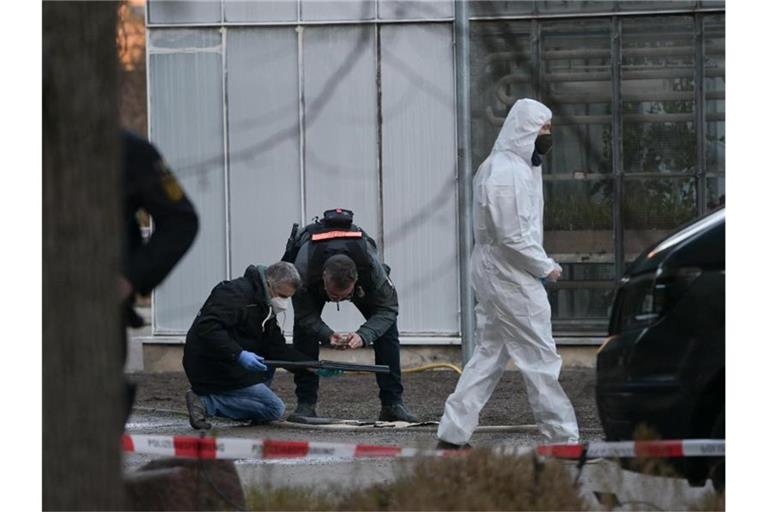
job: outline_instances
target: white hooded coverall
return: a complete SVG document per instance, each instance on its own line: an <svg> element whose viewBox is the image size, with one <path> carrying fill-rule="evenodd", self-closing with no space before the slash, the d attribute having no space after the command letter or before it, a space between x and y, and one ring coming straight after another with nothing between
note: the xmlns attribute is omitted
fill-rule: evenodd
<svg viewBox="0 0 768 512"><path fill-rule="evenodd" d="M512 358L523 377L532 411L542 434L551 442L577 442L579 437L574 408L558 382L561 363L551 331L551 312L545 289L540 279L559 267L543 250L543 194L541 166L534 167L531 162L535 141L542 126L551 120L552 113L546 106L532 99L520 99L513 105L490 154L478 169L473 181L474 203L473 207L475 244L471 259L471 277L477 301L476 312L477 318L476 347L460 378L455 391L448 397L438 431L438 439L460 445L467 444L478 423L479 415Z"/></svg>

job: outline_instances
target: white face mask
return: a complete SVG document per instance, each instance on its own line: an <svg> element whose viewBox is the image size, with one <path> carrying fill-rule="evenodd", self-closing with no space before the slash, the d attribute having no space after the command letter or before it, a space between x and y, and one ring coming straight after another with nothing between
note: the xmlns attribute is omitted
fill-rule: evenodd
<svg viewBox="0 0 768 512"><path fill-rule="evenodd" d="M290 300L289 298L273 297L271 300L271 306L275 314L280 313L286 311L289 305Z"/></svg>

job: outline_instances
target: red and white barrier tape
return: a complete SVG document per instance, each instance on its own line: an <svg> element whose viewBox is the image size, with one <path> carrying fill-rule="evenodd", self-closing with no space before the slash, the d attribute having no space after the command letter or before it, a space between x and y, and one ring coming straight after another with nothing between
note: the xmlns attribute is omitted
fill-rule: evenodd
<svg viewBox="0 0 768 512"><path fill-rule="evenodd" d="M536 448L539 455L570 459L610 457L625 458L643 457L651 458L700 457L714 457L725 456L725 440L698 439L682 440L631 441L613 442L594 442L579 444L557 444L541 445ZM583 453L586 447L586 454Z"/></svg>
<svg viewBox="0 0 768 512"><path fill-rule="evenodd" d="M264 439L226 438L187 436L124 435L122 439L123 451L177 457L208 459L269 459L370 458L374 457L385 458L424 456L452 456L463 454L465 450L423 450L392 445L373 445ZM536 448L538 455L573 459L607 457L696 457L725 455L725 440L693 440L676 440L625 442L599 442L578 444L557 444L541 445ZM523 454L533 450L526 448L499 447L499 452Z"/></svg>
<svg viewBox="0 0 768 512"><path fill-rule="evenodd" d="M226 438L181 436L129 435L125 434L122 439L123 451L129 452L191 458L212 459L245 459L330 458L413 457L417 455L438 456L453 456L461 452L446 450L422 450L391 445L375 445L260 439Z"/></svg>

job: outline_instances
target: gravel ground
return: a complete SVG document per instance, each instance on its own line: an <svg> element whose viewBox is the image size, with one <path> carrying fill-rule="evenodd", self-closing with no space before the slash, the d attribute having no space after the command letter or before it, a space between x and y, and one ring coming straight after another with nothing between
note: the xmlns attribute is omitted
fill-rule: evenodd
<svg viewBox="0 0 768 512"><path fill-rule="evenodd" d="M321 379L318 415L346 419L377 420L380 407L376 382L372 374L344 374L335 378ZM439 421L445 400L455 387L459 376L455 372L443 370L403 374L404 400L411 411L423 421ZM507 371L481 414L480 425L530 425L535 423L527 401L525 386L518 371ZM184 373L135 373L129 377L139 385L136 406L170 410L185 411L184 396L189 384ZM581 429L594 432L600 429L594 394L595 380L594 369L568 368L561 372L560 381L565 391L573 402ZM292 411L296 403L292 375L284 371L278 371L273 382L273 389L286 403L288 413Z"/></svg>

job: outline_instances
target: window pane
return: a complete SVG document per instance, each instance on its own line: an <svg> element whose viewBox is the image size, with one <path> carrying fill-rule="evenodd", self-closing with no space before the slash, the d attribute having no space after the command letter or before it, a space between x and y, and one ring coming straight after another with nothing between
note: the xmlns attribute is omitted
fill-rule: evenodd
<svg viewBox="0 0 768 512"><path fill-rule="evenodd" d="M394 24L381 26L382 177L383 224L384 228L383 249L384 261L392 267L391 277L397 287L400 304L398 327L401 333L424 333L456 335L459 330L458 264L456 218L455 111L453 59L453 34L450 24Z"/></svg>
<svg viewBox="0 0 768 512"><path fill-rule="evenodd" d="M377 107L374 40L372 26L313 26L304 28L304 68L305 128L306 210L308 220L328 209L338 207L351 209L355 215L355 223L367 231L375 240L380 240L379 219L379 195L377 161ZM348 303L337 313L336 308L327 308L325 321L340 331L354 331L361 323L362 315Z"/></svg>
<svg viewBox="0 0 768 512"><path fill-rule="evenodd" d="M546 252L564 268L560 281L548 288L554 321L593 319L580 328L601 331L607 324L607 311L613 288L614 249L612 229L613 183L612 179L590 180L545 180L544 244Z"/></svg>
<svg viewBox="0 0 768 512"><path fill-rule="evenodd" d="M696 140L694 126L694 49L693 18L679 17L622 20L622 93L624 172L693 172L696 166Z"/></svg>
<svg viewBox="0 0 768 512"><path fill-rule="evenodd" d="M200 215L199 232L190 250L155 291L155 332L159 334L185 333L205 298L214 284L226 278L226 230L223 128L223 111L221 36L218 30L202 29L155 29L150 32L149 58L150 88L150 126L153 141L175 174Z"/></svg>
<svg viewBox="0 0 768 512"><path fill-rule="evenodd" d="M705 105L706 119L706 172L725 172L725 17L718 15L704 17L704 60L705 74L704 85L706 101Z"/></svg>
<svg viewBox="0 0 768 512"><path fill-rule="evenodd" d="M669 0L655 1L643 0L637 1L623 0L619 0L616 2L619 11L650 11L676 9L693 9L696 5L696 1L673 1Z"/></svg>
<svg viewBox="0 0 768 512"><path fill-rule="evenodd" d="M614 282L615 267L613 263L571 263L560 261L563 272L559 281L553 285L548 285L547 289L552 311L553 328L561 333L568 332L577 333L587 331L598 333L604 333L607 328L608 320L608 313L613 299L615 287Z"/></svg>
<svg viewBox="0 0 768 512"><path fill-rule="evenodd" d="M707 196L706 207L707 211L711 211L725 205L725 177L723 176L710 178L706 179L707 187Z"/></svg>
<svg viewBox="0 0 768 512"><path fill-rule="evenodd" d="M605 0L589 1L567 0L558 0L556 1L537 1L536 6L539 13L546 14L571 13L600 12L614 12L614 2Z"/></svg>
<svg viewBox="0 0 768 512"><path fill-rule="evenodd" d="M517 15L532 14L534 11L534 1L518 1L490 0L488 1L473 1L469 2L469 12L470 16L481 16L486 17L504 15Z"/></svg>
<svg viewBox="0 0 768 512"><path fill-rule="evenodd" d="M364 20L373 19L375 14L375 2L368 0L301 0L301 19L309 21L359 20Z"/></svg>
<svg viewBox="0 0 768 512"><path fill-rule="evenodd" d="M553 133L554 145L546 160L544 167L544 173L611 173L611 82L610 35L610 21L543 22L541 31L542 85L543 101L553 112Z"/></svg>
<svg viewBox="0 0 768 512"><path fill-rule="evenodd" d="M279 0L261 0L257 2L242 0L224 0L224 15L225 21L232 22L258 22L281 21L297 21L297 2L293 1L288 2Z"/></svg>
<svg viewBox="0 0 768 512"><path fill-rule="evenodd" d="M221 1L178 1L158 0L148 2L148 18L150 23L194 23L217 22L221 20Z"/></svg>
<svg viewBox="0 0 768 512"><path fill-rule="evenodd" d="M545 247L548 252L590 254L604 254L613 252L611 229L612 225L613 182L610 178L599 180L545 180L544 187L545 209L544 215ZM588 231L591 236L585 237L577 232ZM594 234L600 232L599 236Z"/></svg>
<svg viewBox="0 0 768 512"><path fill-rule="evenodd" d="M477 22L470 25L470 76L472 123L471 127L473 168L477 168L490 152L509 109L518 98L534 97L532 77L534 76L531 52L530 22Z"/></svg>
<svg viewBox="0 0 768 512"><path fill-rule="evenodd" d="M280 211L282 223L288 226L295 222L301 222L301 183L299 157L297 39L294 27L278 28L233 28L228 30L227 51L227 82L230 194L231 261L233 275L240 275L252 262L271 262L284 246L287 235L284 229L275 229L275 218L260 213ZM291 330L289 322L284 328Z"/></svg>
<svg viewBox="0 0 768 512"><path fill-rule="evenodd" d="M453 1L439 0L379 0L379 19L440 19L445 18L449 19L453 17Z"/></svg>
<svg viewBox="0 0 768 512"><path fill-rule="evenodd" d="M624 238L625 262L631 262L645 249L697 215L696 200L696 180L692 178L652 178L650 179L628 179L624 181L624 190L622 207Z"/></svg>

